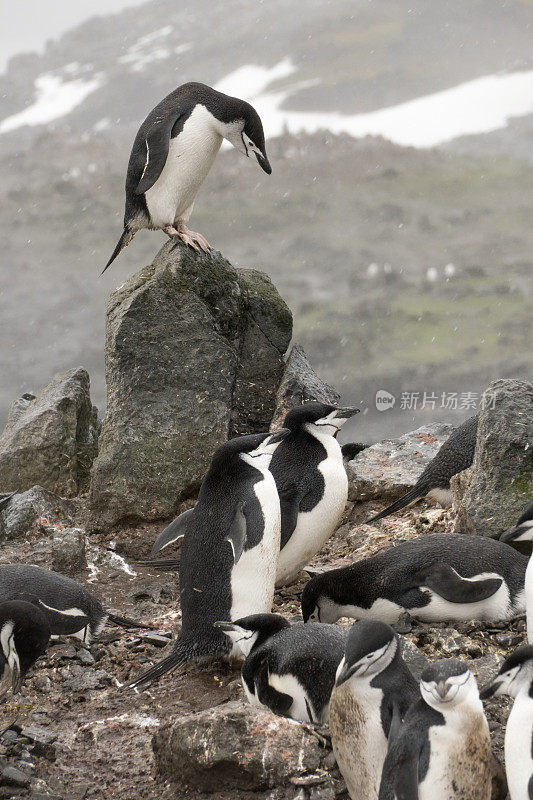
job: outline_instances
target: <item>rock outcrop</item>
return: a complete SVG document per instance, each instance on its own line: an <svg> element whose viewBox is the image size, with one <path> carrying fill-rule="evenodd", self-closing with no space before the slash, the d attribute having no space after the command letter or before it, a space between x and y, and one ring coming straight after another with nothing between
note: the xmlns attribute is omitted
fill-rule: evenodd
<svg viewBox="0 0 533 800"><path fill-rule="evenodd" d="M171 517L180 501L192 495L197 489L215 449L232 435L267 430L276 404L276 393L284 368L283 356L289 344L292 330L292 315L267 276L252 270L235 269L219 253L197 254L176 241L165 244L152 265L143 269L112 294L107 310L106 363L108 403L91 480L90 501L93 528L117 523L121 519L151 520Z"/></svg>
<svg viewBox="0 0 533 800"><path fill-rule="evenodd" d="M59 497L40 486L35 486L28 491L13 495L0 509L0 537L8 539L14 539L24 536L30 532L41 518L49 523L70 522L75 514L74 501Z"/></svg>
<svg viewBox="0 0 533 800"><path fill-rule="evenodd" d="M307 726L238 701L234 701L188 716L177 717L172 723L162 726L155 734L152 742L158 771L167 780L193 786L196 791L218 793L225 790L254 791L292 784L298 777L317 770L326 754Z"/></svg>
<svg viewBox="0 0 533 800"><path fill-rule="evenodd" d="M491 384L484 394L483 407L480 413L476 450L473 464L466 477L464 472L454 483L455 503L457 511L455 530L462 532L492 535L501 533L519 517L524 507L533 498L533 385L526 381L502 379Z"/></svg>
<svg viewBox="0 0 533 800"><path fill-rule="evenodd" d="M356 502L363 502L370 499L379 499L389 501L395 500L413 487L422 472L454 430L453 426L442 423L435 423L405 434L393 440L385 440L365 449L347 464L349 483L349 499Z"/></svg>
<svg viewBox="0 0 533 800"><path fill-rule="evenodd" d="M309 362L303 348L296 343L290 351L276 397L276 407L271 423L271 430L275 430L282 426L286 413L293 408L309 401L316 401L337 405L340 399L339 393L326 382L319 378Z"/></svg>
<svg viewBox="0 0 533 800"><path fill-rule="evenodd" d="M96 451L97 428L96 411L91 404L89 375L82 367L55 377L37 397L27 394L12 405L6 426L0 438L0 490L23 492L38 484L51 492L67 497L73 496L86 487L91 464Z"/></svg>

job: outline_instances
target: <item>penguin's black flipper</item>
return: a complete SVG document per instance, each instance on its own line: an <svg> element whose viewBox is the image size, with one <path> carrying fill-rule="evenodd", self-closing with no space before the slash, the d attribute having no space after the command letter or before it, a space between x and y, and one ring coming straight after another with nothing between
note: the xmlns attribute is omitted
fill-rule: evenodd
<svg viewBox="0 0 533 800"><path fill-rule="evenodd" d="M425 496L428 490L425 486L415 485L412 489L400 498L376 515L367 520L364 524L371 524L388 516L406 507L417 500Z"/></svg>
<svg viewBox="0 0 533 800"><path fill-rule="evenodd" d="M135 235L135 231L132 231L127 225L123 231L113 252L111 256L106 265L102 271L101 275L103 275L106 270L112 263L123 249L129 244Z"/></svg>
<svg viewBox="0 0 533 800"><path fill-rule="evenodd" d="M388 751L383 767L379 791L378 800L419 800L418 772L420 755L423 745L423 739L424 731L417 726L409 726L409 729L402 727L393 738L389 737Z"/></svg>
<svg viewBox="0 0 533 800"><path fill-rule="evenodd" d="M390 725L388 733L388 740L391 744L397 736L401 726L402 722L402 717L400 707L395 697L391 703L390 711L391 717L390 721Z"/></svg>
<svg viewBox="0 0 533 800"><path fill-rule="evenodd" d="M80 611L74 614L70 608L65 611L48 605L38 598L29 594L21 594L18 599L25 600L37 606L44 614L49 624L51 635L62 635L69 636L77 633L90 625L90 619Z"/></svg>
<svg viewBox="0 0 533 800"><path fill-rule="evenodd" d="M145 140L146 150L146 163L142 174L135 191L136 196L142 194L149 190L155 183L159 177L165 165L168 155L172 129L184 114L181 110L176 109L163 120L158 120L159 124L149 133Z"/></svg>
<svg viewBox="0 0 533 800"><path fill-rule="evenodd" d="M293 533L296 527L299 513L300 499L300 493L297 486L292 483L278 489L280 501L281 515L281 528L280 551L286 545Z"/></svg>
<svg viewBox="0 0 533 800"><path fill-rule="evenodd" d="M430 567L420 572L418 579L421 585L430 589L447 601L454 603L473 603L485 600L495 594L503 583L503 578L487 578L479 580L475 578L465 578L461 576L448 564L444 562L437 562Z"/></svg>
<svg viewBox="0 0 533 800"><path fill-rule="evenodd" d="M276 714L283 716L287 716L293 703L293 699L290 695L280 692L270 685L268 681L268 665L266 659L262 663L255 681L256 693L259 702L266 706Z"/></svg>
<svg viewBox="0 0 533 800"><path fill-rule="evenodd" d="M194 523L194 508L185 511L176 518L160 533L155 542L152 549L151 554L153 556L163 548L183 538Z"/></svg>
<svg viewBox="0 0 533 800"><path fill-rule="evenodd" d="M240 503L238 506L228 534L224 539L231 545L234 561L235 565L242 555L247 541L247 527L246 518L244 514L244 504Z"/></svg>

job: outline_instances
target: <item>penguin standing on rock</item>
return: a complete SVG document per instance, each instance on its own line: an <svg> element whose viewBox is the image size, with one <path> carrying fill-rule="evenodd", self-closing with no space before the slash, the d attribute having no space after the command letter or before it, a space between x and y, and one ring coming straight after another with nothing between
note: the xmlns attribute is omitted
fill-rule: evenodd
<svg viewBox="0 0 533 800"><path fill-rule="evenodd" d="M456 474L466 469L472 465L474 456L477 436L478 414L468 419L457 428L443 444L436 455L424 470L413 488L378 514L367 520L365 524L371 524L414 503L423 498L428 498L443 506L450 506L452 502L452 496L450 486L450 479Z"/></svg>
<svg viewBox="0 0 533 800"><path fill-rule="evenodd" d="M0 601L25 600L38 606L47 619L51 635L70 635L88 644L99 635L105 624L109 623L124 627L146 628L150 627L126 618L115 615L105 610L99 600L95 597L83 586L74 580L56 572L31 565L5 564L0 566Z"/></svg>
<svg viewBox="0 0 533 800"><path fill-rule="evenodd" d="M304 621L336 622L340 617L366 618L394 624L404 611L425 622L479 619L494 621L508 618L525 610L524 584L527 558L501 542L482 537L460 534L427 534L381 551L350 566L332 570L315 576L304 587L302 598L302 612Z"/></svg>
<svg viewBox="0 0 533 800"><path fill-rule="evenodd" d="M290 582L300 570L322 547L335 529L345 508L348 492L348 481L340 447L335 437L346 421L360 410L353 408L341 408L317 402L309 402L288 412L283 423L287 432L273 457L270 467L280 494L281 510L281 547L275 585L281 586Z"/></svg>
<svg viewBox="0 0 533 800"><path fill-rule="evenodd" d="M14 693L18 692L28 670L45 651L50 638L50 628L46 617L35 605L22 601L0 602L0 701L11 688Z"/></svg>
<svg viewBox="0 0 533 800"><path fill-rule="evenodd" d="M377 800L383 764L387 753L387 742L395 736L409 707L419 697L417 684L402 658L400 641L391 627L383 623L365 620L354 623L348 635L345 654L339 665L330 702L330 727L333 749L340 770L345 780L352 800Z"/></svg>
<svg viewBox="0 0 533 800"><path fill-rule="evenodd" d="M337 626L297 623L292 625L279 614L256 614L232 622L216 622L215 626L226 633L230 640L236 643L247 656L242 667L241 674L244 690L250 703L267 707L276 714L300 721L319 724L327 723L330 697L337 667L343 655L347 633Z"/></svg>
<svg viewBox="0 0 533 800"><path fill-rule="evenodd" d="M232 621L254 613L270 612L273 600L275 575L279 550L281 519L279 499L275 483L268 466L282 434L256 434L233 438L216 451L201 487L196 506L181 515L162 532L156 541L152 553L181 537L182 543L179 576L182 619L182 629L170 655L130 683L130 688L143 685L189 661L212 656L235 657L244 653L238 643L234 643L213 623L222 619Z"/></svg>
<svg viewBox="0 0 533 800"><path fill-rule="evenodd" d="M533 541L533 499L527 506L515 525L501 534L500 541L504 543ZM526 572L525 581L526 613L528 642L533 645L533 553L529 559Z"/></svg>
<svg viewBox="0 0 533 800"><path fill-rule="evenodd" d="M126 181L126 201L123 233L104 270L105 271L138 231L143 228L163 230L169 237L177 237L196 250L209 251L209 244L202 235L189 230L187 225L198 191L209 171L225 138L247 157L255 156L262 169L269 175L272 171L266 154L264 133L260 117L252 106L240 99L228 96L200 83L186 83L172 92L153 109L142 124L135 138L128 165Z"/></svg>
<svg viewBox="0 0 533 800"><path fill-rule="evenodd" d="M483 700L498 695L508 695L516 698L508 718L505 736L505 755L506 773L511 800L532 800L533 791L533 645L524 645L516 650L504 661L495 677L480 693Z"/></svg>
<svg viewBox="0 0 533 800"><path fill-rule="evenodd" d="M444 659L433 663L426 667L421 676L420 687L422 698L410 708L397 736L391 741L383 769L379 800L490 800L492 785L492 755L489 730L475 678L465 664L458 660Z"/></svg>

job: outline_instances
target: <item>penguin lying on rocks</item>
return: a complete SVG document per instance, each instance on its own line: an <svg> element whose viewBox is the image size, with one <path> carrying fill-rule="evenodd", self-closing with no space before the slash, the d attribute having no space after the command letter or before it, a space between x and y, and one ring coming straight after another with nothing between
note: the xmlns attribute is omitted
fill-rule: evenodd
<svg viewBox="0 0 533 800"><path fill-rule="evenodd" d="M284 427L287 431L271 461L270 467L280 494L281 512L281 545L275 585L282 586L295 578L299 571L323 546L335 529L344 511L348 494L348 481L340 447L335 437L340 429L348 419L360 411L355 408L341 408L317 402L310 402L290 410L284 420Z"/></svg>
<svg viewBox="0 0 533 800"><path fill-rule="evenodd" d="M468 419L458 427L443 444L436 455L427 466L412 489L379 513L367 520L365 524L371 524L400 510L423 498L428 498L444 506L450 506L452 502L450 479L456 474L471 466L473 461L477 436L478 414Z"/></svg>
<svg viewBox="0 0 533 800"><path fill-rule="evenodd" d="M516 542L525 542L533 541L533 500L527 506L515 525L501 534L500 541L510 544ZM526 614L527 622L527 634L529 643L533 644L533 553L529 559L526 572L525 581Z"/></svg>
<svg viewBox="0 0 533 800"><path fill-rule="evenodd" d="M99 600L83 586L74 580L53 571L30 565L6 564L0 566L0 602L21 599L37 605L47 619L51 635L72 635L87 644L99 635L105 624L109 623L128 628L150 628L150 626L113 614L105 610Z"/></svg>
<svg viewBox="0 0 533 800"><path fill-rule="evenodd" d="M495 677L481 691L481 698L486 699L498 695L507 695L516 698L508 718L505 736L505 756L506 772L509 791L512 800L531 800L533 795L533 647L530 643L519 648L506 658Z"/></svg>
<svg viewBox="0 0 533 800"><path fill-rule="evenodd" d="M304 588L302 596L302 612L304 621L336 622L340 617L367 618L394 624L404 611L425 622L479 619L494 621L508 618L525 610L524 584L527 558L507 545L489 538L459 534L427 534L381 551L350 566L331 570L313 577Z"/></svg>
<svg viewBox="0 0 533 800"><path fill-rule="evenodd" d="M221 630L247 654L241 672L243 687L250 703L265 706L278 715L286 716L299 721L321 724L327 723L329 702L337 667L343 655L347 633L337 626L297 623L292 625L282 616L275 614L257 614L230 622L216 622L215 626Z"/></svg>
<svg viewBox="0 0 533 800"><path fill-rule="evenodd" d="M387 753L387 742L395 736L408 709L418 698L418 685L401 656L401 647L398 637L391 627L381 622L363 620L353 624L348 635L344 657L339 665L330 702L330 727L333 750L340 770L345 780L351 799L377 800L383 764Z"/></svg>
<svg viewBox="0 0 533 800"><path fill-rule="evenodd" d="M11 687L13 693L18 692L29 669L45 651L50 638L50 628L46 617L38 607L25 601L0 602L0 700L4 698Z"/></svg>
<svg viewBox="0 0 533 800"><path fill-rule="evenodd" d="M422 698L409 709L398 734L390 743L383 770L379 800L491 800L492 756L489 730L475 678L465 664L458 660L444 659L433 663L426 667L421 676L420 687Z"/></svg>
<svg viewBox="0 0 533 800"><path fill-rule="evenodd" d="M274 585L280 539L281 517L279 499L274 479L268 468L271 458L281 438L279 434L256 434L234 438L222 445L216 452L201 487L196 506L178 517L156 540L154 551L183 536L179 573L182 620L182 629L170 655L130 683L130 688L143 685L189 661L218 655L230 658L242 655L243 650L212 624L221 619L231 621L256 613L270 612L274 593Z"/></svg>
<svg viewBox="0 0 533 800"><path fill-rule="evenodd" d="M126 181L126 201L123 232L104 270L104 272L140 229L161 229L170 237L177 237L196 250L209 251L209 244L203 236L188 229L187 225L198 190L209 172L224 139L248 157L254 156L263 170L269 175L272 171L266 154L264 133L260 117L252 106L243 100L225 95L201 83L186 83L174 90L152 110L142 124L135 138L128 165Z"/></svg>

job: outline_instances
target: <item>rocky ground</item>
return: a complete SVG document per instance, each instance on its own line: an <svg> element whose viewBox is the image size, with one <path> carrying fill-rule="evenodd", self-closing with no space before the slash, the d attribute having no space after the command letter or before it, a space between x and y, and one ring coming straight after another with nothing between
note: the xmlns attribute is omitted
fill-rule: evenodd
<svg viewBox="0 0 533 800"><path fill-rule="evenodd" d="M164 654L165 639L180 626L176 578L135 565L134 559L145 557L160 525L124 529L114 542L104 535L91 537L87 553L89 568L79 577L91 583L101 600L118 612L154 625L154 631L126 631L108 627L98 642L87 648L72 640L54 643L32 671L20 695L2 708L2 727L16 719L0 743L0 798L79 800L86 798L147 798L204 800L216 796L222 800L277 798L328 800L344 796L346 788L327 749L320 767L279 787L250 791L233 789L199 794L192 785L182 785L179 773L171 783L156 772L151 736L170 720L243 698L238 671L221 662L189 667L142 692L129 691L120 686ZM421 665L417 650L429 659L448 656L469 659L482 684L494 672L502 657L525 641L525 620L520 619L489 626L473 621L463 624L431 626L406 623L398 629L411 644L406 644L410 665L415 672ZM452 514L423 504L382 521L379 527L363 526L361 522L380 505L374 502L348 506L342 525L311 566L316 569L340 565L366 556L383 547L424 533L451 530ZM31 537L4 544L2 562L26 561L51 567L54 526L42 525ZM486 704L496 755L503 760L502 745L508 702L497 699ZM276 593L274 610L292 618L299 613L299 597L308 575L302 574L299 582ZM231 763L225 769L231 775Z"/></svg>

